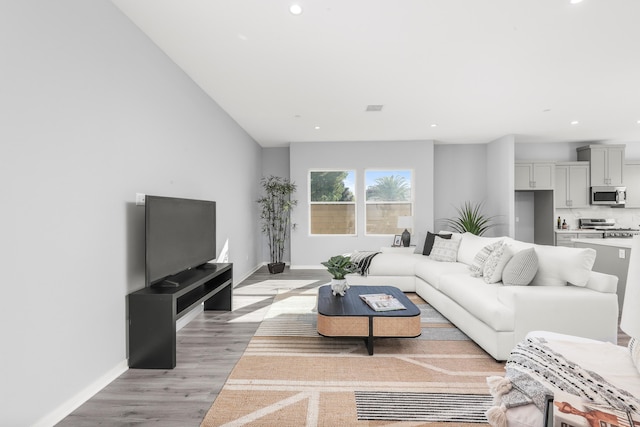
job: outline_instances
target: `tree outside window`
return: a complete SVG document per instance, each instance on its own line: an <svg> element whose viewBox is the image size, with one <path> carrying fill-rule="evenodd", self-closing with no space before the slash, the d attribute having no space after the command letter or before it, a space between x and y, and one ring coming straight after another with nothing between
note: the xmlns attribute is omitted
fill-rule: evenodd
<svg viewBox="0 0 640 427"><path fill-rule="evenodd" d="M356 210L354 190L355 184L355 171L310 171L309 179L310 209L310 234L315 235L356 235Z"/></svg>
<svg viewBox="0 0 640 427"><path fill-rule="evenodd" d="M366 234L400 234L404 230L397 227L398 216L412 216L413 208L412 175L412 170L366 170L365 175L366 190L365 197Z"/></svg>

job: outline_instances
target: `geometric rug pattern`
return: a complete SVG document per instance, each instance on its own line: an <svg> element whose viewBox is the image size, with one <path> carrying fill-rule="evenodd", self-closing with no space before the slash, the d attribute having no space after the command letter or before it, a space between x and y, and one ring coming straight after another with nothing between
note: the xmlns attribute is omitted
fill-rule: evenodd
<svg viewBox="0 0 640 427"><path fill-rule="evenodd" d="M381 338L375 340L375 354L369 356L363 338L329 338L320 336L316 329L316 312L317 289L284 289L279 291L245 352L236 365L203 421L201 426L433 426L437 425L478 427L477 421L487 425L485 421L461 416L461 406L471 406L462 399L474 398L484 406L489 394L485 377L504 374L504 363L498 363L415 294L407 294L421 310L422 335L418 338ZM363 396L379 396L386 393L389 410L373 419L359 417L358 398L363 409ZM410 410L414 415L431 405L431 417L412 418L410 413L401 414L400 407L405 404L412 400L434 398L449 402L439 416L436 407L424 400Z"/></svg>

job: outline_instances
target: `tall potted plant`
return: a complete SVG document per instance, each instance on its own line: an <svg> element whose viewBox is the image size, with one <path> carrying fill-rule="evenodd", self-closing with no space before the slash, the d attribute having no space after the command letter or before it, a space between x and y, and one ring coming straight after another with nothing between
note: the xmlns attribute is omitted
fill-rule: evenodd
<svg viewBox="0 0 640 427"><path fill-rule="evenodd" d="M495 218L494 216L485 216L482 212L482 210L484 203L482 202L475 204L466 200L462 206L456 209L458 216L453 218L448 218L443 221L454 231L460 233L468 232L480 236L484 234L488 230L496 225L492 223Z"/></svg>
<svg viewBox="0 0 640 427"><path fill-rule="evenodd" d="M297 200L292 200L291 196L296 190L296 185L288 179L271 175L261 180L261 184L264 195L257 200L261 210L260 215L262 231L267 237L270 254L270 262L268 265L269 272L273 274L282 272L285 266L283 259L285 248L285 244L290 230L290 213L293 207L297 205Z"/></svg>

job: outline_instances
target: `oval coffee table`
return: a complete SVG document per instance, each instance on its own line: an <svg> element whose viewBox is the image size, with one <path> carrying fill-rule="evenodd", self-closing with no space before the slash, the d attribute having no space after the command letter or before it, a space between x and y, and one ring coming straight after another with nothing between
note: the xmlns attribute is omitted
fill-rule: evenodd
<svg viewBox="0 0 640 427"><path fill-rule="evenodd" d="M369 355L373 355L373 340L377 337L411 338L421 335L420 318L420 309L408 299L406 295L396 287L388 286L352 286L346 291L345 296L333 296L330 285L320 286L318 293L318 305L317 330L319 334L328 337L364 337ZM376 311L371 308L360 298L360 294L379 294L381 293L391 295L400 301L407 309L402 310L384 311Z"/></svg>

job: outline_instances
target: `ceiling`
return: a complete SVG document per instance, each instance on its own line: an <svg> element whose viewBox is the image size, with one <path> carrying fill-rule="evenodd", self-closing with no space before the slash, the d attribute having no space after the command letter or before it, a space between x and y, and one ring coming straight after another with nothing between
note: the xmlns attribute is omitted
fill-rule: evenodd
<svg viewBox="0 0 640 427"><path fill-rule="evenodd" d="M292 142L325 141L434 140L438 143L485 143L508 134L515 134L517 142L605 141L622 143L640 141L640 0L585 0L577 5L565 0L298 0L304 11L296 17L288 9L297 0L112 0L128 17L263 147L287 146ZM367 105L382 105L382 111L366 112Z"/></svg>

